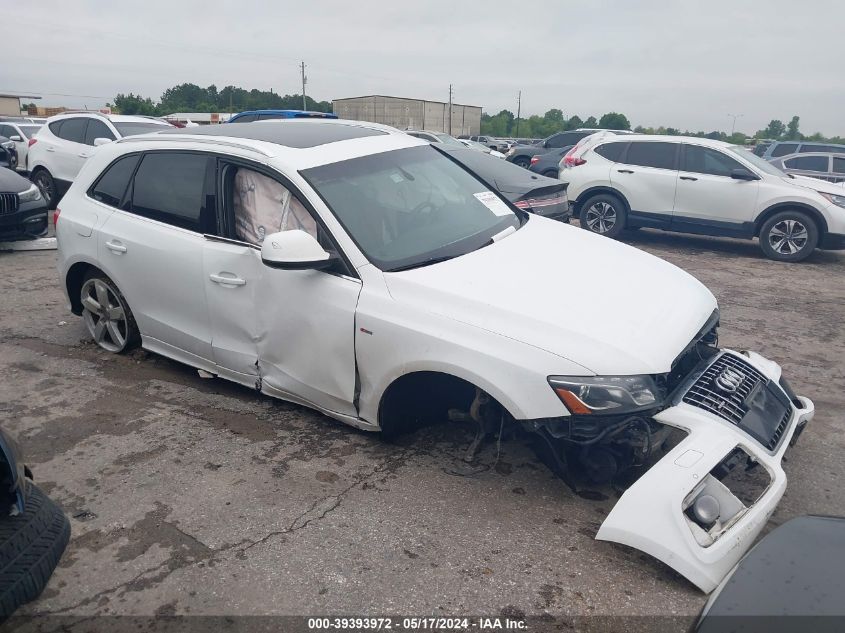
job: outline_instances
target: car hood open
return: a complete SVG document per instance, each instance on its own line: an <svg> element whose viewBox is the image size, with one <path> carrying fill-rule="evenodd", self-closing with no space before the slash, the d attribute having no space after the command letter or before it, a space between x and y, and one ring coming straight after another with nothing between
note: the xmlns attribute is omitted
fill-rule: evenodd
<svg viewBox="0 0 845 633"><path fill-rule="evenodd" d="M532 217L520 230L491 245L452 260L402 272L384 274L392 297L422 311L437 314L531 345L575 362L593 373L622 375L665 373L715 310L717 302L709 290L692 276L669 263L630 246L546 218Z"/></svg>

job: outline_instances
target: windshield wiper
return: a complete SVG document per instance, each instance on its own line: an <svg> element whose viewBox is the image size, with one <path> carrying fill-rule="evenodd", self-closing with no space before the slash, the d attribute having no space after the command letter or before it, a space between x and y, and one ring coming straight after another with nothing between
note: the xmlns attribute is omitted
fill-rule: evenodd
<svg viewBox="0 0 845 633"><path fill-rule="evenodd" d="M449 260L464 254L464 253L454 255L442 256L430 258L414 263L389 269L384 272L396 272L403 271L426 266Z"/></svg>

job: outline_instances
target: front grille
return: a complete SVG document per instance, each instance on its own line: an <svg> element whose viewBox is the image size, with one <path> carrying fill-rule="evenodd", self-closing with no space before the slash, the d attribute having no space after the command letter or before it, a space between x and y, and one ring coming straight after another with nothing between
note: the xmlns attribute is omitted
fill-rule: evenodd
<svg viewBox="0 0 845 633"><path fill-rule="evenodd" d="M745 401L758 384L767 382L766 377L744 360L730 354L723 354L698 378L683 398L684 402L710 412L735 425L739 425L748 412ZM720 387L718 381L724 374L731 378L731 391Z"/></svg>
<svg viewBox="0 0 845 633"><path fill-rule="evenodd" d="M8 214L17 212L19 207L19 199L17 193L0 193L0 214Z"/></svg>

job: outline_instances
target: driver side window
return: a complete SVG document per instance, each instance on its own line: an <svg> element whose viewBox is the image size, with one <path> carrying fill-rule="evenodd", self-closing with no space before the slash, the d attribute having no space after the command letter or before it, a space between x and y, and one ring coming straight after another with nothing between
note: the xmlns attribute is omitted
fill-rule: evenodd
<svg viewBox="0 0 845 633"><path fill-rule="evenodd" d="M292 192L274 179L249 168L233 167L228 180L233 221L233 238L258 246L261 245L266 235L287 230L304 230L318 240L320 237L317 224L309 212Z"/></svg>

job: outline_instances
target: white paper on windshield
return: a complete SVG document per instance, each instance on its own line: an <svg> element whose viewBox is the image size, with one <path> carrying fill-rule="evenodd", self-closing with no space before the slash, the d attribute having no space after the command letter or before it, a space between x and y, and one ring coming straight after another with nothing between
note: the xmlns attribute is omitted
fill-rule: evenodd
<svg viewBox="0 0 845 633"><path fill-rule="evenodd" d="M474 196L497 216L508 216L512 215L512 211L510 209L495 193L488 191L485 192L475 193Z"/></svg>

